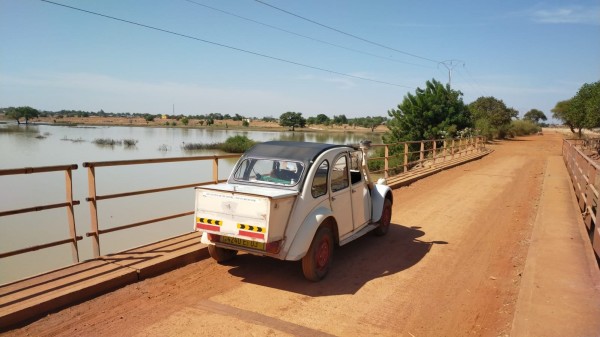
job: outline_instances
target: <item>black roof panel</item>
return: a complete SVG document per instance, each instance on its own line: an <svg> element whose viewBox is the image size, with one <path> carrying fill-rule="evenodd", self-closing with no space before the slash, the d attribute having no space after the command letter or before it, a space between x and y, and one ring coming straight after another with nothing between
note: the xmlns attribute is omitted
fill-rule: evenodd
<svg viewBox="0 0 600 337"><path fill-rule="evenodd" d="M303 162L307 164L321 153L329 149L339 147L347 147L342 145L306 142L278 141L270 141L257 144L247 151L244 155L245 157L264 158L272 158L285 159Z"/></svg>

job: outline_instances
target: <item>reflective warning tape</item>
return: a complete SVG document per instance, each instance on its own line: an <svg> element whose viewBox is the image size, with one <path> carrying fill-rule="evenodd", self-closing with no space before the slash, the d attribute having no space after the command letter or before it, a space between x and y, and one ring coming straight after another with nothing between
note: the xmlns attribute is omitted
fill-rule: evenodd
<svg viewBox="0 0 600 337"><path fill-rule="evenodd" d="M265 228L261 227L248 225L246 224L242 224L238 223L237 226L238 229L255 232L260 233L265 233Z"/></svg>
<svg viewBox="0 0 600 337"><path fill-rule="evenodd" d="M221 220L217 220L205 218L199 218L198 216L197 221L199 223L201 223L213 225L222 226L223 222Z"/></svg>

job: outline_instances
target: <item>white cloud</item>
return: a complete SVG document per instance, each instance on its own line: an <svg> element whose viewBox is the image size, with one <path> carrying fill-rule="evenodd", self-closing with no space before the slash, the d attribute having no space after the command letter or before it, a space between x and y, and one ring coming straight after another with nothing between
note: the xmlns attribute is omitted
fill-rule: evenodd
<svg viewBox="0 0 600 337"><path fill-rule="evenodd" d="M532 20L537 23L558 24L577 24L600 25L600 6L587 8L582 6L571 6L569 7L562 7L558 8L534 10L531 14Z"/></svg>

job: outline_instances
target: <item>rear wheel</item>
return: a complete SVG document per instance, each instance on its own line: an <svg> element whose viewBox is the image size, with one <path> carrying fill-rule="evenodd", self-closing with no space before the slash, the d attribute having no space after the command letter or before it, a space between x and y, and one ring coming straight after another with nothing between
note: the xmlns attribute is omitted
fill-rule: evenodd
<svg viewBox="0 0 600 337"><path fill-rule="evenodd" d="M211 257L219 263L222 263L228 261L232 259L237 255L237 251L229 249L218 247L215 245L209 245L208 248L209 253Z"/></svg>
<svg viewBox="0 0 600 337"><path fill-rule="evenodd" d="M374 230L375 235L380 236L382 236L386 234L389 230L391 219L392 207L392 203L387 197L384 201L383 209L381 218L379 222L379 226Z"/></svg>
<svg viewBox="0 0 600 337"><path fill-rule="evenodd" d="M302 259L302 267L305 278L312 281L319 281L325 277L330 267L332 259L334 242L332 232L329 227L320 227L315 235L307 253Z"/></svg>

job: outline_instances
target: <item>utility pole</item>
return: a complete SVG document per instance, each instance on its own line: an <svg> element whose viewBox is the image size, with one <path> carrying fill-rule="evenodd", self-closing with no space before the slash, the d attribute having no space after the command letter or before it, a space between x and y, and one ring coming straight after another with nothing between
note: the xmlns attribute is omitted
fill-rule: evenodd
<svg viewBox="0 0 600 337"><path fill-rule="evenodd" d="M451 85L452 70L457 66L460 65L465 66L465 62L460 60L447 60L438 63L438 67L441 63L448 71L448 84Z"/></svg>

